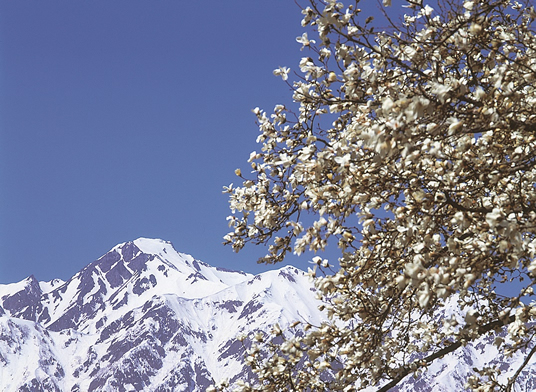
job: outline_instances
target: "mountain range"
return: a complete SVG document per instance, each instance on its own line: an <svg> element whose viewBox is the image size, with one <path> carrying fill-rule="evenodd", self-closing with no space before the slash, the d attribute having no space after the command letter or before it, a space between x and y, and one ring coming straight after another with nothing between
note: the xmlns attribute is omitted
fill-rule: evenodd
<svg viewBox="0 0 536 392"><path fill-rule="evenodd" d="M235 338L239 334L249 334L268 329L276 322L286 325L298 319L319 320L320 315L307 277L293 266L255 275L212 267L188 255L177 252L169 242L141 238L117 246L66 281L39 282L32 276L20 282L0 286L0 390L6 391L203 391L216 380L235 377L245 372L242 362L245 347Z"/></svg>
<svg viewBox="0 0 536 392"><path fill-rule="evenodd" d="M235 380L252 376L243 362L247 345L236 338L240 335L251 336L258 332L269 332L276 322L284 329L295 321L306 321L318 326L325 317L319 309L313 286L306 274L295 267L289 266L256 275L213 267L188 255L176 251L170 242L157 239L140 238L116 246L66 281L56 279L49 282L39 282L33 275L18 283L0 285L0 390L6 392L32 392L49 391L68 392L103 391L204 391L210 385L223 379ZM475 367L489 362L502 367L522 362L522 355L506 358L498 357L492 338L485 337L473 345L469 345L437 361L419 378L409 377L393 391L464 391L465 378ZM526 366L520 377L524 390L536 390L535 363Z"/></svg>

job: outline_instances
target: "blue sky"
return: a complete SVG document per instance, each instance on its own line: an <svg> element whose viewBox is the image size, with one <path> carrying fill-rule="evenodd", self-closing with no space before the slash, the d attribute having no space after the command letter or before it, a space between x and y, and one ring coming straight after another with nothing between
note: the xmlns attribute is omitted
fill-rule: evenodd
<svg viewBox="0 0 536 392"><path fill-rule="evenodd" d="M266 250L250 248L238 254L222 244L222 237L228 231L226 217L229 213L227 197L221 193L223 186L237 181L233 171L239 167L247 173L249 152L258 148L255 142L258 132L251 109L257 106L269 110L277 103L288 103L290 98L288 87L271 72L280 65L295 68L303 54L295 38L302 33L300 8L291 0L178 1L117 0L70 1L0 0L0 283L16 282L32 274L39 280L66 279L118 243L142 237L156 237L172 241L177 249L211 264L256 273L266 269L255 262ZM298 262L305 269L308 260L303 259Z"/></svg>
<svg viewBox="0 0 536 392"><path fill-rule="evenodd" d="M172 241L177 249L213 265L257 273L272 267L255 264L258 257L265 255L265 248L248 246L237 255L221 243L228 230L226 218L229 213L227 197L221 193L223 186L239 182L233 172L237 167L247 174L249 153L256 149L257 128L251 109L258 106L269 111L278 103L289 103L291 94L286 84L271 74L279 65L294 68L306 53L294 39L302 33L300 8L291 0L243 0L194 2L179 0L79 0L0 0L0 284L15 282L34 274L38 280L66 279L117 244L143 236ZM306 270L310 255L286 260Z"/></svg>

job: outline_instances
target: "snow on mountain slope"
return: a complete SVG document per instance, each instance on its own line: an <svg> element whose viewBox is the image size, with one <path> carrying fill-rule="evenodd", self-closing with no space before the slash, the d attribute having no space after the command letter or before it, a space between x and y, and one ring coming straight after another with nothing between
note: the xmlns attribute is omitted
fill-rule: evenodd
<svg viewBox="0 0 536 392"><path fill-rule="evenodd" d="M63 280L59 279L53 279L53 280L46 282L39 282L40 288L43 293L47 293L58 287L65 283Z"/></svg>
<svg viewBox="0 0 536 392"><path fill-rule="evenodd" d="M68 367L70 361L68 343L63 333L48 331L38 323L17 318L9 317L0 317L0 390L8 392L9 391L32 392L37 391L70 391Z"/></svg>
<svg viewBox="0 0 536 392"><path fill-rule="evenodd" d="M284 326L298 319L320 322L321 318L311 285L304 273L293 267L287 267L256 276L249 274L215 268L188 255L177 252L169 242L142 238L117 246L66 281L38 282L32 277L18 283L0 286L0 371L0 391L20 391L27 387L32 391L200 391L221 378L232 378L246 371L242 363L244 348L235 338L239 333L250 334L258 330L268 331L276 321ZM15 377L1 377L13 371L16 366ZM22 361L24 357L32 358L26 363Z"/></svg>
<svg viewBox="0 0 536 392"><path fill-rule="evenodd" d="M312 285L305 273L290 266L255 276L241 272L218 269L175 250L170 242L141 238L117 246L66 281L39 282L32 276L20 282L0 286L0 390L5 392L84 391L148 391L155 392L204 391L208 385L225 378L232 380L251 375L242 362L248 342L239 342L236 336L244 334L250 336L259 331L269 332L276 322L284 329L293 321L307 321L318 326L325 317L319 310ZM491 335L435 361L419 378L408 377L392 391L463 391L466 377L475 365L491 364L505 369L522 362L524 356L516 354L511 358L499 358ZM536 389L536 362L532 361L518 377L527 391ZM451 305L447 305L441 317L455 312Z"/></svg>
<svg viewBox="0 0 536 392"><path fill-rule="evenodd" d="M125 309L141 306L152 296L170 293L175 293L184 298L197 298L215 293L253 276L244 273L221 271L196 260L190 256L176 252L170 243L159 240L139 239L135 241L118 245L102 257L89 265L66 282L43 294L41 306L33 317L25 317L38 321L51 330L62 330L66 328L76 328L82 331L86 328L99 328L99 322L95 318L114 318L120 307Z"/></svg>

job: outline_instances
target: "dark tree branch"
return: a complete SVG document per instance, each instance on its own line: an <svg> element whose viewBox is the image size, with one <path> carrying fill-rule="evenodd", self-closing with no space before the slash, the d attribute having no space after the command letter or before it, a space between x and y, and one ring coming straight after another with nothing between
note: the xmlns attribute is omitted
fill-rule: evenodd
<svg viewBox="0 0 536 392"><path fill-rule="evenodd" d="M423 360L427 365L431 363L435 360L455 351L463 345L462 341L457 341L449 346L445 347L423 359ZM486 333L502 326L509 324L515 320L515 315L510 315L507 319L501 320L496 320L478 328L478 334L481 336ZM406 366L399 369L399 375L390 382L381 387L377 392L386 392L398 384L403 379L413 371L408 367ZM536 349L536 346L531 352L527 361Z"/></svg>
<svg viewBox="0 0 536 392"><path fill-rule="evenodd" d="M535 345L525 359L523 363L509 381L506 388L505 392L511 392L516 380L520 374L521 372L529 362L531 358L534 354L536 351L536 345Z"/></svg>

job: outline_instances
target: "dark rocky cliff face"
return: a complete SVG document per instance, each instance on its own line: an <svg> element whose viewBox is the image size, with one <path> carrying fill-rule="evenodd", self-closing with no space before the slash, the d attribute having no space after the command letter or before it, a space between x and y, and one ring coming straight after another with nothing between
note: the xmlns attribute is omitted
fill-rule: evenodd
<svg viewBox="0 0 536 392"><path fill-rule="evenodd" d="M12 294L5 296L2 300L2 310L0 314L7 311L14 317L22 318L28 320L36 320L36 315L41 307L41 298L42 292L39 283L33 275L24 281L24 288Z"/></svg>

